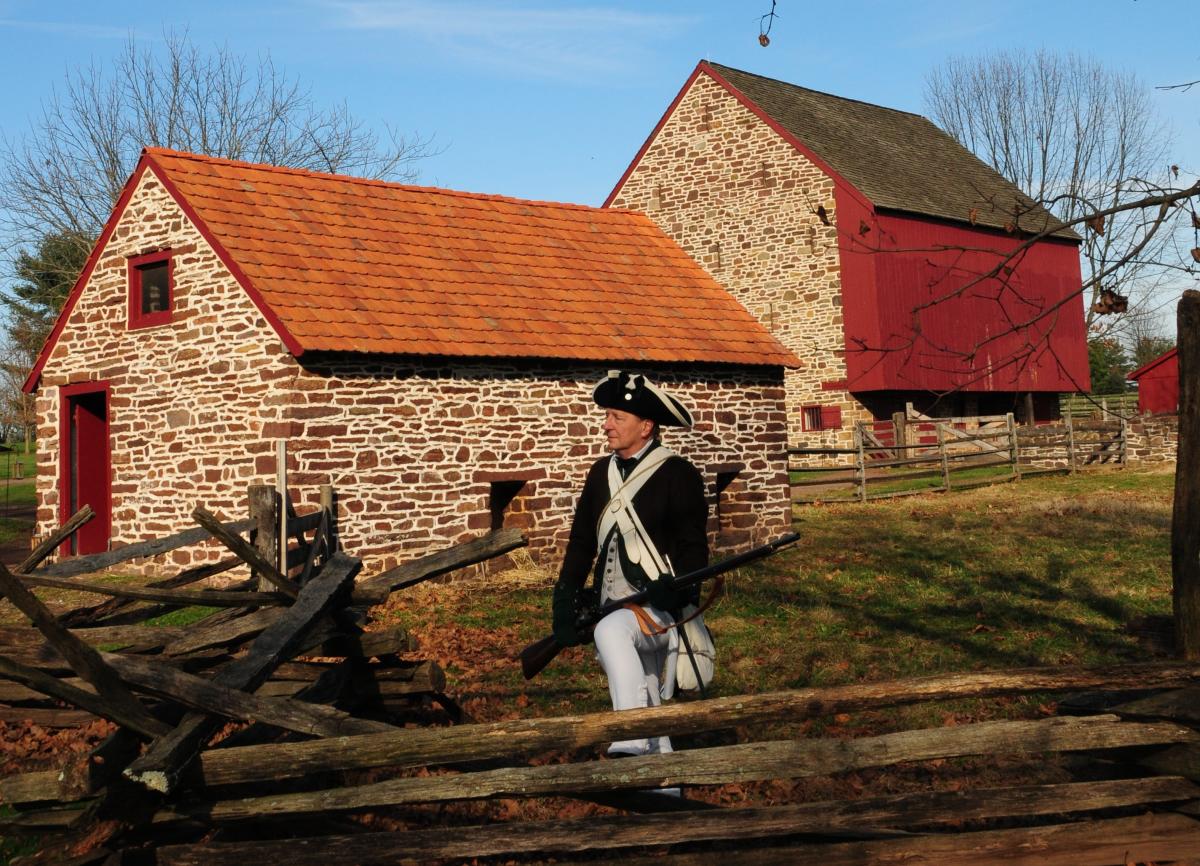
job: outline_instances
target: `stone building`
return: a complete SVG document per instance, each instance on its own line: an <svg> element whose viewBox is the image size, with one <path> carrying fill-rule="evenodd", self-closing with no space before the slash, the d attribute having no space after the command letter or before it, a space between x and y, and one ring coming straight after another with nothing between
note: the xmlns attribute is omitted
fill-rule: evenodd
<svg viewBox="0 0 1200 866"><path fill-rule="evenodd" d="M277 441L287 440L290 489L301 504L327 482L337 490L339 533L346 547L376 569L503 525L526 528L535 557L549 555L565 541L576 494L589 462L604 452L591 386L616 365L640 369L681 396L698 420L692 431L670 433L665 443L694 461L704 474L712 505L710 528L718 550L763 542L789 527L783 369L797 360L650 220L638 213L421 188L149 149L143 154L25 386L36 393L39 418L38 532L44 534L86 501L100 513L80 534L76 553L92 552L187 528L196 503L228 518L245 515L247 486L274 479ZM189 564L193 551L179 551L176 564Z"/></svg>
<svg viewBox="0 0 1200 866"><path fill-rule="evenodd" d="M1039 420L1057 417L1058 393L1089 389L1077 236L925 118L807 89L701 61L621 178L605 204L644 211L804 362L786 374L791 443L842 448L851 444L854 422L888 418L911 403L917 411L940 416L998 414L1009 411Z"/></svg>

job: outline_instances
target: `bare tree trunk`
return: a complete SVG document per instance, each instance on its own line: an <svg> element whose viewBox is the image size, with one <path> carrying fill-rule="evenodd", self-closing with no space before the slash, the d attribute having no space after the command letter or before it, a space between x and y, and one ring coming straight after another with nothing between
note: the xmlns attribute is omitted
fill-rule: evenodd
<svg viewBox="0 0 1200 866"><path fill-rule="evenodd" d="M1200 291L1189 290L1184 292L1177 311L1179 380L1179 423L1171 546L1172 554L1173 606L1177 654L1186 659L1200 659L1200 388L1197 381L1200 376Z"/></svg>

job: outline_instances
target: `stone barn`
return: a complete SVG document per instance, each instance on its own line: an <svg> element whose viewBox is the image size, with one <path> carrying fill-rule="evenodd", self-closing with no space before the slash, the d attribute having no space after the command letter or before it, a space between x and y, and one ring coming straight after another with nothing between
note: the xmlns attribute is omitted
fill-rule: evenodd
<svg viewBox="0 0 1200 866"><path fill-rule="evenodd" d="M1088 390L1089 380L1077 236L924 117L835 96L701 61L611 193L607 204L646 212L804 362L787 373L790 440L797 445L848 447L855 422L888 419L911 403L918 412L941 416L1000 414L1015 410L1020 418L1057 418L1059 393Z"/></svg>
<svg viewBox="0 0 1200 866"><path fill-rule="evenodd" d="M274 480L277 442L287 440L289 486L298 505L314 504L319 483L335 485L342 543L375 570L504 525L526 529L534 556L549 560L566 539L575 496L590 461L604 453L600 412L590 403L591 388L611 367L633 368L664 384L690 405L698 424L664 440L702 469L711 497L711 531L717 551L764 542L789 528L783 367L799 362L644 214L423 188L148 149L128 182L25 386L36 393L39 418L38 533L45 534L85 502L100 514L79 533L74 553L95 552L190 527L196 503L231 519L247 514L247 486ZM179 551L175 564L190 565L193 551Z"/></svg>

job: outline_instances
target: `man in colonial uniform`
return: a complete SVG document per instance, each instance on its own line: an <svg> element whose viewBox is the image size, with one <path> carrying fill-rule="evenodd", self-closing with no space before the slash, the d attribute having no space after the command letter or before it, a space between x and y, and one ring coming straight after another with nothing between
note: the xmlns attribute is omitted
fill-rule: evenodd
<svg viewBox="0 0 1200 866"><path fill-rule="evenodd" d="M659 426L693 426L690 412L678 401L640 375L613 371L595 387L594 401L606 410L603 428L613 455L599 459L589 471L578 503L563 564L553 595L554 636L564 647L584 642L576 627L576 616L590 594L585 588L589 571L602 604L645 590L649 592L647 603L615 610L597 624L594 633L597 654L608 680L614 710L655 706L673 693L678 640L674 624L684 603L695 602L695 590L682 595L671 590L664 578L688 573L707 565L707 512L702 477L692 464L659 443ZM618 756L672 751L668 736L613 742L608 754Z"/></svg>

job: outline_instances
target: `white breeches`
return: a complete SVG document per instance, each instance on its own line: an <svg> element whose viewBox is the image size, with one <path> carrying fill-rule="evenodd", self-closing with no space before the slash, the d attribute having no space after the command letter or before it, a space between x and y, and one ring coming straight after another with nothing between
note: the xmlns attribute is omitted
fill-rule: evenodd
<svg viewBox="0 0 1200 866"><path fill-rule="evenodd" d="M614 711L657 706L661 703L660 676L667 659L669 641L666 634L652 636L644 634L634 613L626 609L620 609L604 617L595 627L594 636L597 655L607 676ZM613 742L609 748L609 753L618 752L638 754L673 752L669 736L656 737ZM670 623L670 616L647 606L646 610L657 620Z"/></svg>

